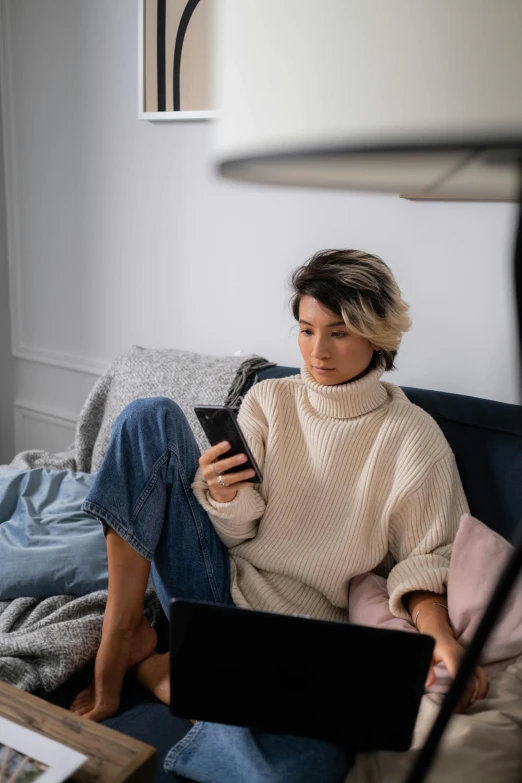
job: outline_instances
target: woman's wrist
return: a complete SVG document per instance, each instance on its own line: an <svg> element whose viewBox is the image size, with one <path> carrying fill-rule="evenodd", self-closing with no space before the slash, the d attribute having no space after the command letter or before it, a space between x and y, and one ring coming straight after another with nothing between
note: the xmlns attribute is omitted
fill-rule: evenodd
<svg viewBox="0 0 522 783"><path fill-rule="evenodd" d="M231 502L236 499L238 492L236 491L232 491L225 493L218 493L214 491L213 492L211 488L207 488L208 497L216 503L222 504L227 504Z"/></svg>
<svg viewBox="0 0 522 783"><path fill-rule="evenodd" d="M430 635L437 640L448 639L456 639L450 623L447 608L445 604L434 602L427 602L422 607L418 607L414 616L416 629L421 633Z"/></svg>
<svg viewBox="0 0 522 783"><path fill-rule="evenodd" d="M455 638L449 619L446 596L433 593L419 592L410 594L407 598L407 606L412 618L412 622L419 632L431 635L438 639L441 638Z"/></svg>
<svg viewBox="0 0 522 783"><path fill-rule="evenodd" d="M421 633L430 635L436 638L449 637L455 638L450 624L447 612L444 608L439 607L438 610L435 606L433 612L428 607L424 607L420 612L416 622L414 623L418 631Z"/></svg>

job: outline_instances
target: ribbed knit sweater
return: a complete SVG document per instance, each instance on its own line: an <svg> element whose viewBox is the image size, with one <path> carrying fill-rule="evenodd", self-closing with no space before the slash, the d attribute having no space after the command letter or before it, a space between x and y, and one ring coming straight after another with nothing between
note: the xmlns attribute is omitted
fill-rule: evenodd
<svg viewBox="0 0 522 783"><path fill-rule="evenodd" d="M241 489L230 503L216 503L211 497L199 469L192 484L196 497L208 513L217 532L229 550L231 561L231 594L236 606L268 611L302 614L330 620L346 620L350 579L373 569L386 575L392 613L410 620L401 598L415 589L444 593L452 545L460 517L468 508L452 451L435 421L424 411L410 402L399 387L381 381L382 370L376 369L355 382L332 386L317 383L304 365L299 376L262 381L249 390L240 409L238 421L263 475L263 484Z"/></svg>

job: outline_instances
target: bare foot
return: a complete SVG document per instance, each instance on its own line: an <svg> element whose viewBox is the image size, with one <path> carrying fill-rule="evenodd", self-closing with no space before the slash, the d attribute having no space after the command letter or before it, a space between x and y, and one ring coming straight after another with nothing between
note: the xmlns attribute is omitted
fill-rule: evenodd
<svg viewBox="0 0 522 783"><path fill-rule="evenodd" d="M133 672L138 682L144 687L151 692L160 700L169 706L170 702L170 682L169 653L161 655L154 652L148 658L140 662L134 667ZM195 720L190 719L191 724L196 724Z"/></svg>
<svg viewBox="0 0 522 783"><path fill-rule="evenodd" d="M144 687L151 692L160 700L169 706L170 702L170 682L169 659L169 653L160 654L153 652L149 657L134 666L133 672L138 682Z"/></svg>
<svg viewBox="0 0 522 783"><path fill-rule="evenodd" d="M69 709L76 714L97 722L116 714L119 708L122 684L126 671L149 656L157 645L157 635L144 616L141 623L133 633L123 633L111 628L103 631L100 645L95 661L94 680L86 689L79 693Z"/></svg>

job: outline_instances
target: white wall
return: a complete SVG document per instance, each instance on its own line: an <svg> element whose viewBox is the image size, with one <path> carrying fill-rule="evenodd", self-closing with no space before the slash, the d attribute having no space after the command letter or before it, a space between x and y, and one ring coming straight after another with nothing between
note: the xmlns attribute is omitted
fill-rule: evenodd
<svg viewBox="0 0 522 783"><path fill-rule="evenodd" d="M97 375L118 354L134 343L152 347L174 347L216 354L255 352L290 366L300 362L287 305L286 280L291 269L321 247L355 247L379 254L391 265L412 308L414 328L404 339L394 382L517 402L514 331L509 268L515 216L515 205L408 202L395 197L256 187L217 180L209 161L212 127L206 123L151 123L137 119L137 0L5 0L9 13L9 198L14 209L10 229L17 236L11 261L15 293L13 311L16 398L31 409L73 421Z"/></svg>

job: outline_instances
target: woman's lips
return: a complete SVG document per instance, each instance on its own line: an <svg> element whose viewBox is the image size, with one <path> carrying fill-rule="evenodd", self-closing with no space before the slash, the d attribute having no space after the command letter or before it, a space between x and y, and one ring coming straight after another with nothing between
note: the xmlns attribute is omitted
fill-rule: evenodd
<svg viewBox="0 0 522 783"><path fill-rule="evenodd" d="M314 370L319 373L323 374L327 374L333 372L334 370L334 368L330 368L314 367Z"/></svg>

